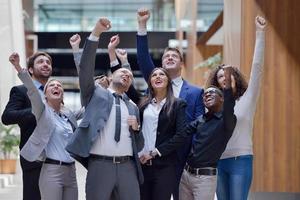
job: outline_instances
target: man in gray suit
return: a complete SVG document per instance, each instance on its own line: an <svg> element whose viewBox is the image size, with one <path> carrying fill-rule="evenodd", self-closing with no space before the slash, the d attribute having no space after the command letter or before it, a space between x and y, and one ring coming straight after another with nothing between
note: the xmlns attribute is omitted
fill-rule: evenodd
<svg viewBox="0 0 300 200"><path fill-rule="evenodd" d="M137 153L143 148L143 136L139 129L139 113L137 107L125 94L132 82L133 77L130 70L123 68L117 70L112 74L111 81L108 90L101 87L96 87L93 80L95 63L96 51L101 33L110 29L111 25L109 20L105 18L100 18L89 37L86 41L79 67L79 81L81 92L82 105L86 107L84 116L72 140L66 148L68 152L89 169L88 170L86 184L86 200L108 200L113 190L115 190L120 200L139 200L139 186L143 181L143 177Z"/></svg>

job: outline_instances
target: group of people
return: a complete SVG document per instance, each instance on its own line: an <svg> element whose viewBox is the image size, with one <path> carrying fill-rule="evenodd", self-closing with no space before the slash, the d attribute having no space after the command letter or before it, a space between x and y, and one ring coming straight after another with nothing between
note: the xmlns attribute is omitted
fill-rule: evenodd
<svg viewBox="0 0 300 200"><path fill-rule="evenodd" d="M64 92L61 81L50 79L52 71L52 59L47 53L37 52L28 59L27 68L22 68L19 63L20 57L14 52L9 58L23 84L12 88L9 101L2 115L2 123L7 124L19 124L21 132L20 158L23 175L23 199L66 200L78 199L75 159L87 169L86 186L86 200L106 200L110 199L131 200L169 200L172 195L174 200L213 199L216 191L219 200L247 200L252 177L252 132L255 109L258 97L263 68L265 18L259 17L255 18L256 30L256 42L249 86L238 69L229 65L221 65L211 72L205 89L194 86L182 78L183 56L177 48L165 48L162 59L162 67L155 67L149 53L147 33L147 24L151 13L146 9L140 9L137 13L138 26L137 41L137 59L139 67L148 85L146 95L141 95L133 86L133 77L125 50L117 49L120 39L117 34L109 40L108 49L111 66L111 76L102 75L94 77L95 61L100 35L109 30L112 26L108 18L100 18L86 41L82 53L79 48L81 37L77 34L73 35L69 41L73 51L74 59L79 78L81 108L76 111L72 111L65 107L63 99ZM77 125L79 118L81 122Z"/></svg>

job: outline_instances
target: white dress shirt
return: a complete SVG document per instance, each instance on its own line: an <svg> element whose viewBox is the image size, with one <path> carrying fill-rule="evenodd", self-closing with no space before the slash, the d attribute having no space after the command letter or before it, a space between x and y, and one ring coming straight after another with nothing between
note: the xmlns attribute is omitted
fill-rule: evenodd
<svg viewBox="0 0 300 200"><path fill-rule="evenodd" d="M180 92L183 84L183 80L181 76L178 77L174 79L172 79L172 87L174 95L176 98L179 98Z"/></svg>
<svg viewBox="0 0 300 200"><path fill-rule="evenodd" d="M144 138L144 146L143 151L139 152L139 156L143 155L144 154L149 154L149 152L155 150L155 146L157 133L159 114L167 99L163 99L160 103L156 103L156 99L153 99L151 103L145 108L143 115L143 119L142 130ZM159 152L156 153L160 154Z"/></svg>
<svg viewBox="0 0 300 200"><path fill-rule="evenodd" d="M117 143L114 138L115 132L116 109L116 105L114 100L109 117L103 129L104 130L101 130L99 135L93 144L91 149L90 152L92 154L108 156L132 156L133 154L131 137L130 136L129 128L127 120L129 115L128 109L125 103L122 99L120 99L121 117L121 126L120 141ZM116 92L109 88L107 89L112 93ZM101 112L101 108L99 108L99 111L94 110L96 111L94 112Z"/></svg>

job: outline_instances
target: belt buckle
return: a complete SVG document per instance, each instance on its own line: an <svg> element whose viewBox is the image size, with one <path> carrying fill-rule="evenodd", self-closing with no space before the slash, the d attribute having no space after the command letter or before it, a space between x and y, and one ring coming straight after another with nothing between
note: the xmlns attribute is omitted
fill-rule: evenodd
<svg viewBox="0 0 300 200"><path fill-rule="evenodd" d="M117 161L116 158L117 157L113 157L113 163L116 164L120 164L121 162L122 161Z"/></svg>
<svg viewBox="0 0 300 200"><path fill-rule="evenodd" d="M200 174L199 172L200 168L195 168L196 172L195 170L195 173L198 177Z"/></svg>

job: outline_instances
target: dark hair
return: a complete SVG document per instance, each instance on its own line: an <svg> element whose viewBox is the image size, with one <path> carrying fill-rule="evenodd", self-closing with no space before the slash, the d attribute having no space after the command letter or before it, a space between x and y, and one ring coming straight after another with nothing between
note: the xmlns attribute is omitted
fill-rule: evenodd
<svg viewBox="0 0 300 200"><path fill-rule="evenodd" d="M168 79L167 89L166 102L163 108L167 115L168 116L171 114L172 108L175 101L175 98L173 92L171 79L166 69L162 68L154 68L150 74L150 75L147 82L148 86L148 94L141 102L139 106L139 108L143 108L147 106L152 100L155 96L154 90L151 84L151 79L152 75L155 71L159 70L163 71L166 75Z"/></svg>
<svg viewBox="0 0 300 200"><path fill-rule="evenodd" d="M239 99L244 93L247 89L248 85L246 80L244 76L237 67L232 67L233 69L233 74L232 74L235 80L236 84L236 91L234 95L234 97L235 99ZM223 64L218 66L211 71L206 83L206 88L213 85L214 86L219 87L217 88L221 89L223 88L219 85L218 80L217 74L225 65Z"/></svg>
<svg viewBox="0 0 300 200"><path fill-rule="evenodd" d="M28 58L27 63L27 69L33 68L34 66L34 62L36 58L40 56L44 56L48 58L50 61L52 65L52 59L50 55L45 52L37 52L35 53Z"/></svg>
<svg viewBox="0 0 300 200"><path fill-rule="evenodd" d="M164 50L163 56L167 51L172 51L176 52L179 56L180 57L180 61L183 61L183 55L181 51L177 48L170 47L166 47Z"/></svg>

